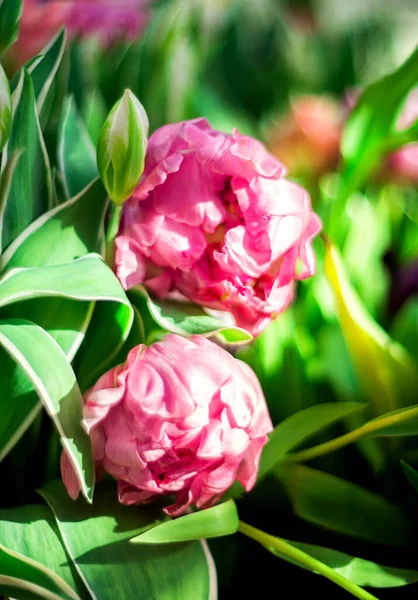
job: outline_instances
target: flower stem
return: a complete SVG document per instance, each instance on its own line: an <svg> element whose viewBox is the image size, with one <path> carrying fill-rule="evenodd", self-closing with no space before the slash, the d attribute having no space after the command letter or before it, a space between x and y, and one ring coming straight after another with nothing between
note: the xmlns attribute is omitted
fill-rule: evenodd
<svg viewBox="0 0 418 600"><path fill-rule="evenodd" d="M267 547L272 548L281 554L289 558L292 562L296 562L312 571L324 576L361 600L378 600L376 597L347 579L328 566L295 547L289 543L282 539L268 534L245 523L240 521L238 529L239 532Z"/></svg>
<svg viewBox="0 0 418 600"><path fill-rule="evenodd" d="M113 270L114 266L115 246L114 245L116 236L118 232L122 210L122 206L115 205L114 203L111 203L110 208L110 216L106 236L106 240L105 255L107 263Z"/></svg>
<svg viewBox="0 0 418 600"><path fill-rule="evenodd" d="M324 455L334 451L356 441L361 438L386 428L391 425L402 423L418 417L418 408L414 408L408 410L369 421L357 429L327 442L318 445L311 448L287 455L284 460L295 462L304 462Z"/></svg>

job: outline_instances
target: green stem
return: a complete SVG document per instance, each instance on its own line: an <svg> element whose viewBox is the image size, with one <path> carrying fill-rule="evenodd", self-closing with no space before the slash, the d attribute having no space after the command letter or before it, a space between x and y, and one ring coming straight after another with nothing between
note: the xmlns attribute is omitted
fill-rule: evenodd
<svg viewBox="0 0 418 600"><path fill-rule="evenodd" d="M247 524L240 521L238 531L266 547L272 548L276 550L281 554L311 570L323 576L332 581L353 595L361 600L378 600L377 598L362 588L353 583L341 575L331 568L280 538L268 534Z"/></svg>
<svg viewBox="0 0 418 600"><path fill-rule="evenodd" d="M118 232L122 210L122 206L116 205L111 202L110 209L110 215L106 237L106 246L105 251L106 261L109 266L113 269L114 265L115 245L115 239Z"/></svg>
<svg viewBox="0 0 418 600"><path fill-rule="evenodd" d="M327 442L318 445L311 448L290 454L285 457L285 461L300 462L304 462L324 455L334 451L354 442L365 436L376 432L386 428L391 425L405 422L418 417L418 408L414 408L403 412L376 419L368 422L357 429Z"/></svg>

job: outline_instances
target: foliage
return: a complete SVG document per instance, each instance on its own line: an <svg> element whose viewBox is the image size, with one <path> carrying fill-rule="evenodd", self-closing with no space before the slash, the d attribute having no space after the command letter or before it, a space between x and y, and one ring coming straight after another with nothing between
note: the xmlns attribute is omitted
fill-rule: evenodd
<svg viewBox="0 0 418 600"><path fill-rule="evenodd" d="M64 30L58 33L37 57L12 75L11 58L6 52L0 72L0 476L3 483L0 501L0 594L15 599L151 598L193 600L216 598L216 573L207 538L218 569L220 595L245 595L253 584L260 596L281 582L311 586L313 593L342 597L377 598L364 588L389 588L384 598L406 599L418 589L416 505L418 484L418 325L416 299L408 298L394 314L389 301L400 285L399 262L417 260L417 190L381 175L386 154L418 140L416 122L400 132L397 120L410 91L418 85L418 51L412 51L400 65L396 58L397 30L389 15L373 14L349 27L342 27L336 18L317 28L323 8L312 9L311 3L273 2L185 2L165 0L154 6L150 25L142 39L105 49L96 41L74 39L68 44ZM160 301L140 286L126 293L114 274L112 247L120 213L107 196L120 205L135 188L144 168L148 113L151 131L169 122L205 115L217 127L268 138L266 132L294 95L307 91L339 95L355 85L364 88L342 131L340 166L318 179L302 179L324 224L324 237L316 242L317 276L300 285L296 302L257 339L190 302ZM275 427L262 455L256 488L247 495L237 483L216 506L172 520L164 515L158 503L143 507L120 506L113 483L105 479L96 486L90 439L81 425L82 395L106 370L123 361L133 346L158 340L169 331L185 336L201 334L224 346L255 369L265 394ZM22 2L0 1L0 52L5 53L17 37ZM72 502L58 480L61 447L65 447L85 497ZM387 272L383 257L396 254L395 268ZM411 275L410 297L418 292L418 285ZM392 48L379 61L375 58L383 47ZM339 588L311 574L320 574ZM244 535L259 543L247 544Z"/></svg>

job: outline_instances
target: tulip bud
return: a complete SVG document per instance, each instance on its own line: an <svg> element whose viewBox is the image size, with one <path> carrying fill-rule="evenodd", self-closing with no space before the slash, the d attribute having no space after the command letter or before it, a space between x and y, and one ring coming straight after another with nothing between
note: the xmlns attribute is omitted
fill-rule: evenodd
<svg viewBox="0 0 418 600"><path fill-rule="evenodd" d="M0 152L2 151L7 141L10 134L12 122L12 103L9 84L7 77L3 69L0 64Z"/></svg>
<svg viewBox="0 0 418 600"><path fill-rule="evenodd" d="M110 197L115 204L121 205L129 198L139 181L144 169L145 154L147 149L148 119L145 111L142 105L130 90L126 90L121 100L114 106L104 124L101 133L98 144L97 157L99 171L103 182Z"/></svg>

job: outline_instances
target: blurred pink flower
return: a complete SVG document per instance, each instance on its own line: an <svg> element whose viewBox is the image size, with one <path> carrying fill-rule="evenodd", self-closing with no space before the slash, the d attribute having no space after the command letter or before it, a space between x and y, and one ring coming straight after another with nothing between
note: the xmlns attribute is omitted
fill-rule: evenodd
<svg viewBox="0 0 418 600"><path fill-rule="evenodd" d="M185 512L191 504L201 509L213 505L237 479L249 491L255 483L261 451L272 427L262 390L254 373L246 364L234 358L222 348L201 336L193 336L189 339L169 334L164 340L149 347L139 346L131 350L125 363L103 375L85 397L84 424L92 439L94 456L97 467L103 469L118 481L119 501L125 504L140 504L148 502L161 495L175 495L175 503L163 509L168 515L177 516ZM78 496L79 486L67 456L62 454L62 475L69 494L74 498Z"/></svg>
<svg viewBox="0 0 418 600"><path fill-rule="evenodd" d="M39 0L24 0L22 17L20 23L19 36L16 42L9 51L11 57L16 66L21 66L31 58L37 55L41 50L68 20L71 9L71 4L64 0L56 0L46 3Z"/></svg>
<svg viewBox="0 0 418 600"><path fill-rule="evenodd" d="M133 39L139 32L143 30L147 22L148 17L147 8L152 0L70 0L72 7L68 22L68 26L70 34L83 36L99 35L105 43L111 42L118 37L129 38Z"/></svg>
<svg viewBox="0 0 418 600"><path fill-rule="evenodd" d="M112 42L119 37L126 38L134 38L145 28L148 18L148 7L153 0L24 0L24 4L19 36L18 40L12 49L12 57L21 65L39 52L58 31L62 26L66 26L70 36L99 36L103 43L107 44Z"/></svg>
<svg viewBox="0 0 418 600"><path fill-rule="evenodd" d="M284 179L285 169L258 141L234 131L232 136L213 130L204 118L160 127L150 138L144 175L137 189L124 206L120 230L116 242L116 273L126 289L141 283L160 298L178 294L208 308L232 313L238 325L256 335L293 300L295 280L311 276L315 269L315 259L310 241L321 229L320 219L312 212L308 194L304 189Z"/></svg>
<svg viewBox="0 0 418 600"><path fill-rule="evenodd" d="M342 127L342 111L338 103L325 96L302 96L292 101L289 113L273 127L268 132L268 146L270 150L277 158L285 163L291 175L315 178L337 167L340 154L339 150Z"/></svg>

